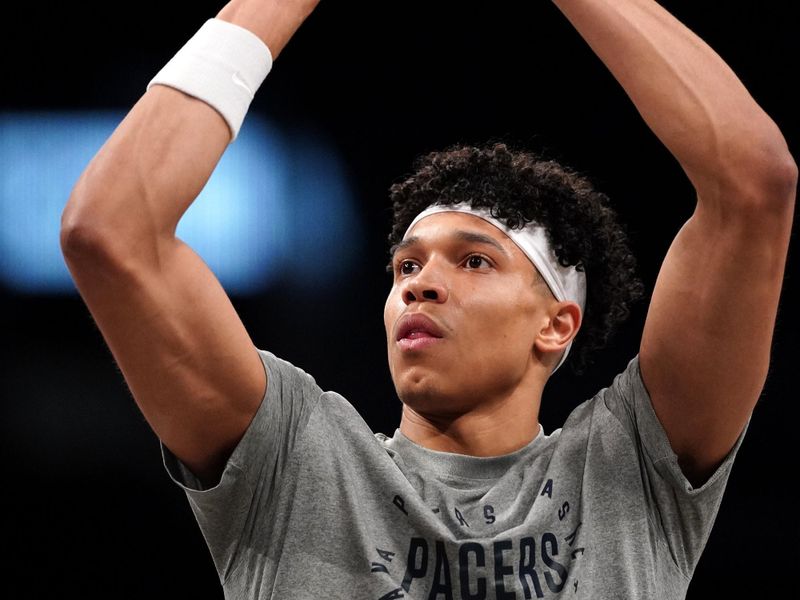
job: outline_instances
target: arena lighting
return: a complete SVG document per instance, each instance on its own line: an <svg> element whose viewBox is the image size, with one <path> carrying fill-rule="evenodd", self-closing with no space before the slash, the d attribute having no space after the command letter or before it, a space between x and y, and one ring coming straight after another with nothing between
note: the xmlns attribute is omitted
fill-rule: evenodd
<svg viewBox="0 0 800 600"><path fill-rule="evenodd" d="M334 150L319 137L304 131L284 131L251 111L237 139L227 150L206 186L180 222L176 233L204 259L230 294L245 295L264 291L280 279L282 285L304 289L337 284L352 266L361 237L360 224L342 164ZM86 111L78 112L0 112L0 283L17 292L37 294L68 294L77 293L59 247L60 216L71 191L81 172L126 114L120 111Z"/></svg>

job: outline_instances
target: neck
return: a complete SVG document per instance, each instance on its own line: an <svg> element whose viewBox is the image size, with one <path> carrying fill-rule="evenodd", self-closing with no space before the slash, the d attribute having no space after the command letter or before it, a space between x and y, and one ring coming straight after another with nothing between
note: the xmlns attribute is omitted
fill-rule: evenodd
<svg viewBox="0 0 800 600"><path fill-rule="evenodd" d="M421 409L403 405L400 430L407 438L419 445L432 450L482 457L498 456L511 453L527 445L538 435L540 427L538 417L543 385L528 380L524 386L520 386L510 395L480 405L462 414L444 416L427 413Z"/></svg>

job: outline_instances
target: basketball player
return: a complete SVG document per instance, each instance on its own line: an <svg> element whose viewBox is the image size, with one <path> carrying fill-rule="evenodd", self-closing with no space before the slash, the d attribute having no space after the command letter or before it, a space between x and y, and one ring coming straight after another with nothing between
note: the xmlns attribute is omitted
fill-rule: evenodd
<svg viewBox="0 0 800 600"><path fill-rule="evenodd" d="M553 371L598 349L641 291L624 236L603 196L570 169L505 145L455 146L419 159L414 172L391 188L395 219L391 236L393 284L384 311L390 371L404 411L395 435L373 434L345 398L319 389L311 375L253 344L218 282L200 259L174 235L177 223L202 188L229 143L236 138L250 100L281 51L317 3L283 0L232 0L167 64L83 173L63 213L62 246L71 272L145 417L159 437L170 476L185 489L228 598L502 599L519 598L682 599L712 526L734 458L766 378L794 206L797 170L780 132L717 54L655 2L646 0L557 0L553 1L619 81L648 125L679 162L697 192L696 211L676 235L655 285L638 353L610 385L574 410L562 428L547 435L537 421L542 391Z"/></svg>

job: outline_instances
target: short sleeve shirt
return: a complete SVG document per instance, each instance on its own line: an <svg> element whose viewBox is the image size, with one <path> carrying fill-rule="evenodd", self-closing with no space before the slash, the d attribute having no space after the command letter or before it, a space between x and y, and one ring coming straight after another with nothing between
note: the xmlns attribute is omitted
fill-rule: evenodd
<svg viewBox="0 0 800 600"><path fill-rule="evenodd" d="M185 491L215 563L226 599L278 599L333 598L388 600L395 598L458 600L544 598L644 600L684 598L692 574L710 533L742 434L726 459L702 486L694 488L683 475L643 384L636 355L610 385L577 407L559 430L539 434L526 446L510 454L486 458L434 451L415 444L397 429L392 436L372 432L353 406L339 394L322 390L309 374L268 352L259 350L268 378L267 391L254 418L216 484L207 488L162 444L165 465L172 479Z"/></svg>

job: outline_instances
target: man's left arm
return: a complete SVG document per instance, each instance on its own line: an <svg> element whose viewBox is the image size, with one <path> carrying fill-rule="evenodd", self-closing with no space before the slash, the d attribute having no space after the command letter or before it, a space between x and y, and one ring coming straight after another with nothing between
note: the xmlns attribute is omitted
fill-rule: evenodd
<svg viewBox="0 0 800 600"><path fill-rule="evenodd" d="M639 358L642 377L654 407L685 474L694 483L703 482L728 454L742 431L763 389L769 366L770 350L788 249L797 183L797 167L776 124L763 112L725 62L701 40L655 2L648 0L553 0L627 92L647 124L681 164L697 193L697 207L671 244L657 279L643 331Z"/></svg>

